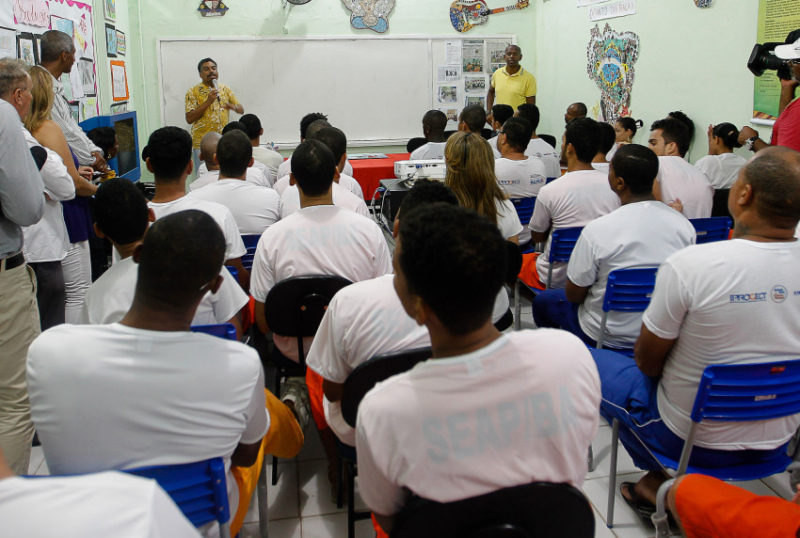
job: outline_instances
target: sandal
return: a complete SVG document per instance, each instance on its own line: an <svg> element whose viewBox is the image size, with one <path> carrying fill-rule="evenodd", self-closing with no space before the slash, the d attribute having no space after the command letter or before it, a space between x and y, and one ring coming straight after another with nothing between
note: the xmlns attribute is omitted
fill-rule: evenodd
<svg viewBox="0 0 800 538"><path fill-rule="evenodd" d="M651 515L656 512L656 507L637 493L634 488L635 484L634 482L624 482L620 484L620 493L626 504L634 510L641 518L649 523L651 522ZM626 496L626 491L629 496Z"/></svg>

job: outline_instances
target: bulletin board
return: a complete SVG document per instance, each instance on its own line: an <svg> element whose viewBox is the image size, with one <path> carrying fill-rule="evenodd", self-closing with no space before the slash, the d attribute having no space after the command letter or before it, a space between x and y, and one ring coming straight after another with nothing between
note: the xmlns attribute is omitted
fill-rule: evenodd
<svg viewBox="0 0 800 538"><path fill-rule="evenodd" d="M490 51L516 41L514 36L497 36L466 39L455 36L321 37L279 38L162 39L158 41L160 93L162 124L186 127L184 98L188 89L200 82L195 65L202 57L213 57L218 63L221 83L230 87L247 112L258 115L270 139L284 148L291 148L299 142L299 121L304 114L317 111L327 114L331 123L345 131L350 147L405 144L408 139L422 134L421 119L427 110L437 107L453 117L469 102L485 102L492 67L503 65Z"/></svg>
<svg viewBox="0 0 800 538"><path fill-rule="evenodd" d="M71 72L62 76L61 81L77 122L96 116L99 112L96 77L97 73L92 13L92 5L72 0L0 0L0 57L10 56L20 58L30 64L40 62L40 37L45 31L53 29L63 31L73 36L76 51L75 56L76 60Z"/></svg>

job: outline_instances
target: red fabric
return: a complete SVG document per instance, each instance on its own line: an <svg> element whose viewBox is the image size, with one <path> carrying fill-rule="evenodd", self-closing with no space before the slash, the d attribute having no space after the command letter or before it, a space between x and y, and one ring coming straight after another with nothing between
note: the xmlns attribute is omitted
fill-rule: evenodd
<svg viewBox="0 0 800 538"><path fill-rule="evenodd" d="M525 253L523 257L522 265L519 273L517 277L529 287L544 290L546 286L539 277L536 265L536 261L540 253Z"/></svg>
<svg viewBox="0 0 800 538"><path fill-rule="evenodd" d="M389 535L385 532L383 530L380 526L375 518L374 514L371 514L371 517L374 529L376 533L376 538L389 538Z"/></svg>
<svg viewBox="0 0 800 538"><path fill-rule="evenodd" d="M800 99L794 99L784 110L775 122L773 128L771 142L772 145L778 145L788 147L800 152Z"/></svg>
<svg viewBox="0 0 800 538"><path fill-rule="evenodd" d="M249 327L255 323L255 312L254 314L255 300L251 295L247 304L242 310L242 331L245 332L249 329Z"/></svg>
<svg viewBox="0 0 800 538"><path fill-rule="evenodd" d="M312 416L317 426L318 430L325 430L328 426L324 415L323 400L323 378L318 374L309 368L306 368L306 382L308 390Z"/></svg>
<svg viewBox="0 0 800 538"><path fill-rule="evenodd" d="M395 154L387 154L387 158L375 159L357 159L349 161L353 169L353 176L359 183L362 189L365 200L370 201L375 191L379 186L380 179L394 179L394 162L402 160L409 160L410 153L397 153Z"/></svg>
<svg viewBox="0 0 800 538"><path fill-rule="evenodd" d="M688 538L743 538L747 537L772 538L795 537L800 526L800 506L792 502L774 496L760 496L708 476L693 474L684 477L679 483L675 499L679 520Z"/></svg>

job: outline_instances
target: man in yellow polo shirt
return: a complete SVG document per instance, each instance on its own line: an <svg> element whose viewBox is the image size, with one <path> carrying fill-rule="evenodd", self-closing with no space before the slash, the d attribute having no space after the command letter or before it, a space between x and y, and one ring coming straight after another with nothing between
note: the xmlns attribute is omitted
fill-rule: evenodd
<svg viewBox="0 0 800 538"><path fill-rule="evenodd" d="M221 132L229 120L229 109L240 114L244 114L244 109L228 86L221 84L217 85L218 72L216 62L210 58L203 58L198 65L198 73L202 81L187 91L185 98L185 119L191 126L192 139L195 150L199 149L201 140L206 133L213 132Z"/></svg>
<svg viewBox="0 0 800 538"><path fill-rule="evenodd" d="M523 56L520 47L516 45L508 45L505 50L505 67L496 70L492 76L490 87L488 91L486 104L487 108L487 114L491 115L491 109L494 104L503 104L510 105L514 110L523 103L535 104L536 82L534 76L520 65Z"/></svg>

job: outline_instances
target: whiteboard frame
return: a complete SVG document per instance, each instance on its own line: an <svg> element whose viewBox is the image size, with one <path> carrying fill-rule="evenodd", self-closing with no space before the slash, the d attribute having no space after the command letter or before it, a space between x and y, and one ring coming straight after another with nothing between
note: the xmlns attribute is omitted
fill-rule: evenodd
<svg viewBox="0 0 800 538"><path fill-rule="evenodd" d="M326 36L322 35L308 36L275 36L271 37L259 36L178 37L164 37L156 39L157 55L158 95L160 106L160 120L159 124L163 124L166 113L166 103L163 90L162 44L174 42L215 42L241 41L245 42L260 41L264 42L285 41L376 40L428 40L428 58L430 69L428 75L428 85L432 108L434 104L434 90L435 82L433 74L433 49L434 41L446 40L453 41L482 40L507 40L512 44L517 44L517 34L474 35L470 36L461 34L456 36L440 34L433 35L402 35L382 36L358 35L344 35ZM384 138L386 139L348 140L348 147L362 147L404 145L409 141L405 138ZM286 142L279 142L280 149L294 149L298 143Z"/></svg>

